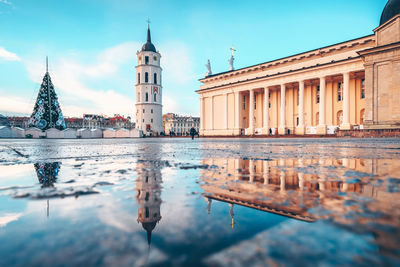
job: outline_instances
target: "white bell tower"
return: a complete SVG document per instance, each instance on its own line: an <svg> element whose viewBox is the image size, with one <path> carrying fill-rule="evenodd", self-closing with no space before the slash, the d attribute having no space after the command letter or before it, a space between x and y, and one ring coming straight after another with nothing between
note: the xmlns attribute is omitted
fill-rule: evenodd
<svg viewBox="0 0 400 267"><path fill-rule="evenodd" d="M142 130L145 135L158 135L163 132L162 111L162 95L161 74L162 70L160 66L160 60L161 56L151 41L150 29L148 25L147 36L147 42L142 47L141 51L137 51L138 63L136 67L136 127Z"/></svg>

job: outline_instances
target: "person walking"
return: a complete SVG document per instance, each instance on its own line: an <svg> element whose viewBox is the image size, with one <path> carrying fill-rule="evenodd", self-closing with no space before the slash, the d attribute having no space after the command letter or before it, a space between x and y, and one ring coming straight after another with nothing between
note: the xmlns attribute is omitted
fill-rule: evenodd
<svg viewBox="0 0 400 267"><path fill-rule="evenodd" d="M195 134L196 136L196 131L194 127L193 126L190 130L190 134L192 138L193 141Z"/></svg>

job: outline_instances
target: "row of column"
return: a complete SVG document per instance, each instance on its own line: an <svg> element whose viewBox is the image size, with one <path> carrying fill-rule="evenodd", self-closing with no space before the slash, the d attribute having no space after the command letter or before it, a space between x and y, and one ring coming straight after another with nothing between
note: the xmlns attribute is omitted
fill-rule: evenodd
<svg viewBox="0 0 400 267"><path fill-rule="evenodd" d="M349 72L343 73L343 122L340 126L341 129L350 129L350 93L349 86L350 76ZM319 114L319 124L317 127L317 134L326 134L327 128L325 119L326 103L326 77L320 77L320 91ZM301 135L305 135L304 106L304 86L305 80L299 80L299 104L298 106L299 122L296 128L296 134ZM282 135L287 134L286 115L286 85L282 83L279 87L281 92L280 104L280 121L278 129L278 133ZM214 112L213 107L214 97L211 95L211 103L208 121L210 125L204 125L204 97L200 97L200 112L201 114L200 129L207 129L214 130ZM264 109L263 130L264 134L268 134L270 129L269 124L269 94L271 86L264 87ZM247 131L249 135L253 135L255 126L254 115L254 89L249 90L249 91L249 127ZM240 111L241 107L240 102L240 92L234 92L235 114L234 128L239 130L240 120ZM228 106L228 93L224 93L224 129L228 129L228 115L229 111Z"/></svg>

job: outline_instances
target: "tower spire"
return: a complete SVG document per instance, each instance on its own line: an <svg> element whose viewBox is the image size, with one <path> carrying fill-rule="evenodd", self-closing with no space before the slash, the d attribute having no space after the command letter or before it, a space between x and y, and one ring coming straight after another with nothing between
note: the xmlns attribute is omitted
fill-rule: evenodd
<svg viewBox="0 0 400 267"><path fill-rule="evenodd" d="M48 73L48 56L46 56L46 73Z"/></svg>

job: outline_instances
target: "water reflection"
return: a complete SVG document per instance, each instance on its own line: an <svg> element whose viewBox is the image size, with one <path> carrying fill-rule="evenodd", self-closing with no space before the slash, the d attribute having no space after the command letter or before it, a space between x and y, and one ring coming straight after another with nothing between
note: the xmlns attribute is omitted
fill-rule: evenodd
<svg viewBox="0 0 400 267"><path fill-rule="evenodd" d="M325 159L320 158L308 159L287 159L269 160L237 159L204 159L201 163L209 167L201 170L203 194L208 202L206 210L210 212L211 200L229 203L233 227L233 205L238 205L280 215L307 222L315 222L322 219L331 221L340 226L358 233L372 233L379 248L386 253L397 258L400 236L398 225L400 225L400 194L393 183L399 183L400 180L392 177L400 177L400 168L397 160L387 159Z"/></svg>
<svg viewBox="0 0 400 267"><path fill-rule="evenodd" d="M42 186L42 188L51 187L53 187L55 182L56 182L59 171L60 170L61 162L53 162L51 163L35 163L34 166L39 182Z"/></svg>

